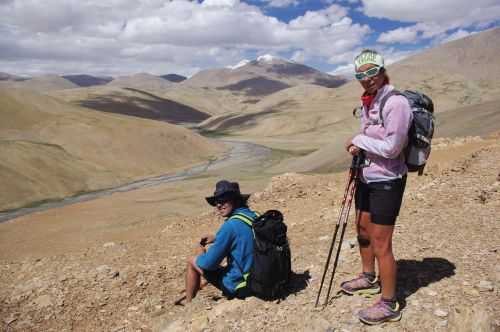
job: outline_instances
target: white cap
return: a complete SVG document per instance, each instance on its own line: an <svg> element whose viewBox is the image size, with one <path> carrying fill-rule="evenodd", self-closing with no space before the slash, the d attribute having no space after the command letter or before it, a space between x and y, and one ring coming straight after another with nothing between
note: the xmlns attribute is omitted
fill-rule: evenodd
<svg viewBox="0 0 500 332"><path fill-rule="evenodd" d="M355 57L354 62L355 68L356 70L360 67L366 64L373 64L379 67L384 67L384 60L382 56L377 52L373 50L363 50L360 54Z"/></svg>

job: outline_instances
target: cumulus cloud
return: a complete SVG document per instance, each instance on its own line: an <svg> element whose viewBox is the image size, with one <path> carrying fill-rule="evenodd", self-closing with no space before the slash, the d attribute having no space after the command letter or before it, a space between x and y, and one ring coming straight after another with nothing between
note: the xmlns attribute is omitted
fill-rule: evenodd
<svg viewBox="0 0 500 332"><path fill-rule="evenodd" d="M417 53L418 51L413 50L405 51L407 50L403 51L390 47L392 48L383 48L379 50L384 56L384 62L386 66L387 66L400 61Z"/></svg>
<svg viewBox="0 0 500 332"><path fill-rule="evenodd" d="M464 24L475 24L481 22L494 20L498 19L499 15L500 5L497 0L478 0L474 1L466 0L442 0L438 1L432 0L410 0L406 1L392 0L362 0L364 13L369 16L382 18L386 18L398 21L415 22L440 22L451 23L456 21L460 21Z"/></svg>
<svg viewBox="0 0 500 332"><path fill-rule="evenodd" d="M266 3L267 3L267 5L271 7L275 7L279 8L288 7L293 5L295 6L299 4L299 1L297 0L261 0Z"/></svg>
<svg viewBox="0 0 500 332"><path fill-rule="evenodd" d="M293 29L303 29L320 28L330 26L330 25L339 23L342 19L346 17L347 13L347 8L337 5L332 5L326 9L318 11L307 11L304 15L299 17L295 19L290 22L290 27Z"/></svg>
<svg viewBox="0 0 500 332"><path fill-rule="evenodd" d="M451 34L439 41L439 43L445 43L449 42L469 36L474 34L478 32L470 32L460 29L455 32Z"/></svg>
<svg viewBox="0 0 500 332"><path fill-rule="evenodd" d="M405 28L400 28L380 34L379 41L385 43L392 43L413 42L420 38L427 39L435 38L438 40L446 38L448 32L453 31L458 28L477 27L484 27L500 20L500 3L496 0L478 0L474 1L464 0L443 0L439 1L429 0L412 0L408 1L390 0L362 0L362 10L365 15L373 17L390 19L395 21L416 23L413 26Z"/></svg>
<svg viewBox="0 0 500 332"><path fill-rule="evenodd" d="M300 50L299 51L295 51L290 59L291 60L298 63L304 63L306 59L306 56L304 52Z"/></svg>
<svg viewBox="0 0 500 332"><path fill-rule="evenodd" d="M355 56L359 53L361 49L353 49L342 53L334 54L328 58L328 62L331 64L337 64L348 63L352 62Z"/></svg>
<svg viewBox="0 0 500 332"><path fill-rule="evenodd" d="M291 36L290 40L294 45L302 48L306 54L318 56L330 57L335 54L340 54L356 46L360 45L364 37L372 30L366 25L361 25L353 22L351 18L347 16L347 10L343 7L335 4L325 9L313 12L309 11L303 15L289 22L287 33Z"/></svg>
<svg viewBox="0 0 500 332"><path fill-rule="evenodd" d="M205 0L204 2L203 0L202 6L207 7L232 7L236 6L239 2L238 0Z"/></svg>
<svg viewBox="0 0 500 332"><path fill-rule="evenodd" d="M301 60L313 57L330 57L335 54L342 53L359 44L370 31L369 26L353 23L345 7L335 4L319 11L309 11L287 23L266 14L259 8L238 0L173 1L153 0L144 1L128 0L65 0L12 0L8 2L0 2L0 48L0 65L4 68L12 68L14 64L19 66L15 72L21 73L26 67L21 63L46 63L45 68L54 68L53 63L68 63L72 65L60 65L61 71L70 68L74 72L76 63L95 64L95 69L108 73L120 71L124 74L130 73L142 66L141 71L153 70L157 74L168 72L182 68L180 74L188 74L192 69L227 65L239 61L250 53L295 53L294 59ZM81 66L82 73L92 66ZM290 4L294 1L282 1Z"/></svg>
<svg viewBox="0 0 500 332"><path fill-rule="evenodd" d="M417 30L413 27L408 27L406 28L400 28L384 33L380 35L377 41L381 43L411 43L416 41L417 37Z"/></svg>
<svg viewBox="0 0 500 332"><path fill-rule="evenodd" d="M175 1L167 3L153 14L129 19L126 27L120 36L121 40L145 43L164 43L187 46L207 46L211 45L224 46L233 46L245 43L257 47L265 45L277 45L281 42L277 36L284 33L287 27L285 23L280 22L274 18L266 16L255 7L233 1L211 0L210 5L200 4L193 2L185 2L180 3Z"/></svg>
<svg viewBox="0 0 500 332"><path fill-rule="evenodd" d="M354 71L354 64L353 64L349 63L351 64L337 66L333 71L327 72L331 75L336 75L343 76L347 78L352 79Z"/></svg>
<svg viewBox="0 0 500 332"><path fill-rule="evenodd" d="M379 44L386 45L432 39L436 42L463 36L467 31L478 30L500 16L500 7L497 0L478 0L472 5L463 0L443 0L439 3L429 0L398 2L394 0L322 0L323 9L308 11L286 22L270 15L260 8L240 0L170 0L64 0L0 0L0 67L4 71L20 74L35 70L29 66L37 66L38 70L78 71L97 74L128 73L149 71L154 74L172 72L187 75L200 68L223 67L260 54L273 53L281 56L287 54L297 61L341 65L348 63L373 31L368 25L353 21L353 17L359 18L360 14L350 15L353 8L360 8L366 15L414 23L411 26L383 32L378 38ZM258 3L266 8L270 6L295 6L300 0L260 0Z"/></svg>

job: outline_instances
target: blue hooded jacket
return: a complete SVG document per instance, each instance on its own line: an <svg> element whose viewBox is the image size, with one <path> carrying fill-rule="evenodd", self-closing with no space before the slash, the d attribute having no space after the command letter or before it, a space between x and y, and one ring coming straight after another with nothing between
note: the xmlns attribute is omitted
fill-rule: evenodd
<svg viewBox="0 0 500 332"><path fill-rule="evenodd" d="M251 227L235 217L235 214L242 214L253 220L257 217L256 213L252 211L247 207L242 207L234 210L221 226L216 235L215 240L206 253L200 255L196 260L197 266L204 270L211 271L217 270L220 266L221 261L228 256L228 266L224 271L222 282L225 288L233 293L236 291L236 287L245 280L243 275L249 271L253 261L253 235Z"/></svg>

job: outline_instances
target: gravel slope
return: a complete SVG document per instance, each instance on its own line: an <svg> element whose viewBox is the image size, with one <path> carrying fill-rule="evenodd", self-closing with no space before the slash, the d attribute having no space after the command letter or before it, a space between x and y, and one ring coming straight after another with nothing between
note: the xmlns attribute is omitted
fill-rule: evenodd
<svg viewBox="0 0 500 332"><path fill-rule="evenodd" d="M280 303L266 302L253 298L228 301L217 296L218 292L211 287L204 289L192 305L186 307L171 305L183 288L184 262L196 238L208 231L216 229L220 221L208 208L202 216L162 220L156 232L140 240L107 242L81 251L55 256L24 259L6 258L0 261L0 318L5 329L15 331L229 331L282 330L299 331L499 331L500 243L498 236L500 229L500 137L482 142L471 152L466 148L478 140L444 140L436 142L436 156L455 149L464 153L439 164L431 164L424 177L410 177L403 207L396 229L394 248L399 268L399 298L405 307L402 321L368 329L358 321L354 314L374 300L343 296L334 299L322 310L314 310L314 302L345 182L345 174L309 176L290 173L273 178L266 189L253 195L251 203L259 211L277 207L284 213L289 229L295 275L292 294ZM335 284L359 271L359 260L353 227L348 229Z"/></svg>

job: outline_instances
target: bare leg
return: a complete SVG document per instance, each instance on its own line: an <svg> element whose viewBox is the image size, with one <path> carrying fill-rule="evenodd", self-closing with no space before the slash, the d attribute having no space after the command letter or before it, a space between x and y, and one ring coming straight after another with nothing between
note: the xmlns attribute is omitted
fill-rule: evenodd
<svg viewBox="0 0 500 332"><path fill-rule="evenodd" d="M392 250L392 238L394 226L388 225L371 224L370 239L372 248L378 264L382 290L382 297L385 299L392 299L395 295L396 289L397 269L396 264Z"/></svg>
<svg viewBox="0 0 500 332"><path fill-rule="evenodd" d="M188 258L186 276L185 280L186 292L186 302L190 303L196 295L200 288L200 283L202 271L196 264L196 260L197 256L203 252L203 248L196 249L196 256Z"/></svg>
<svg viewBox="0 0 500 332"><path fill-rule="evenodd" d="M362 271L369 273L375 273L375 257L373 249L370 243L370 233L372 225L371 221L371 217L370 213L357 210L356 213L356 226L358 237L362 239L359 244L360 252L362 263ZM366 245L363 244L363 239L369 243Z"/></svg>

